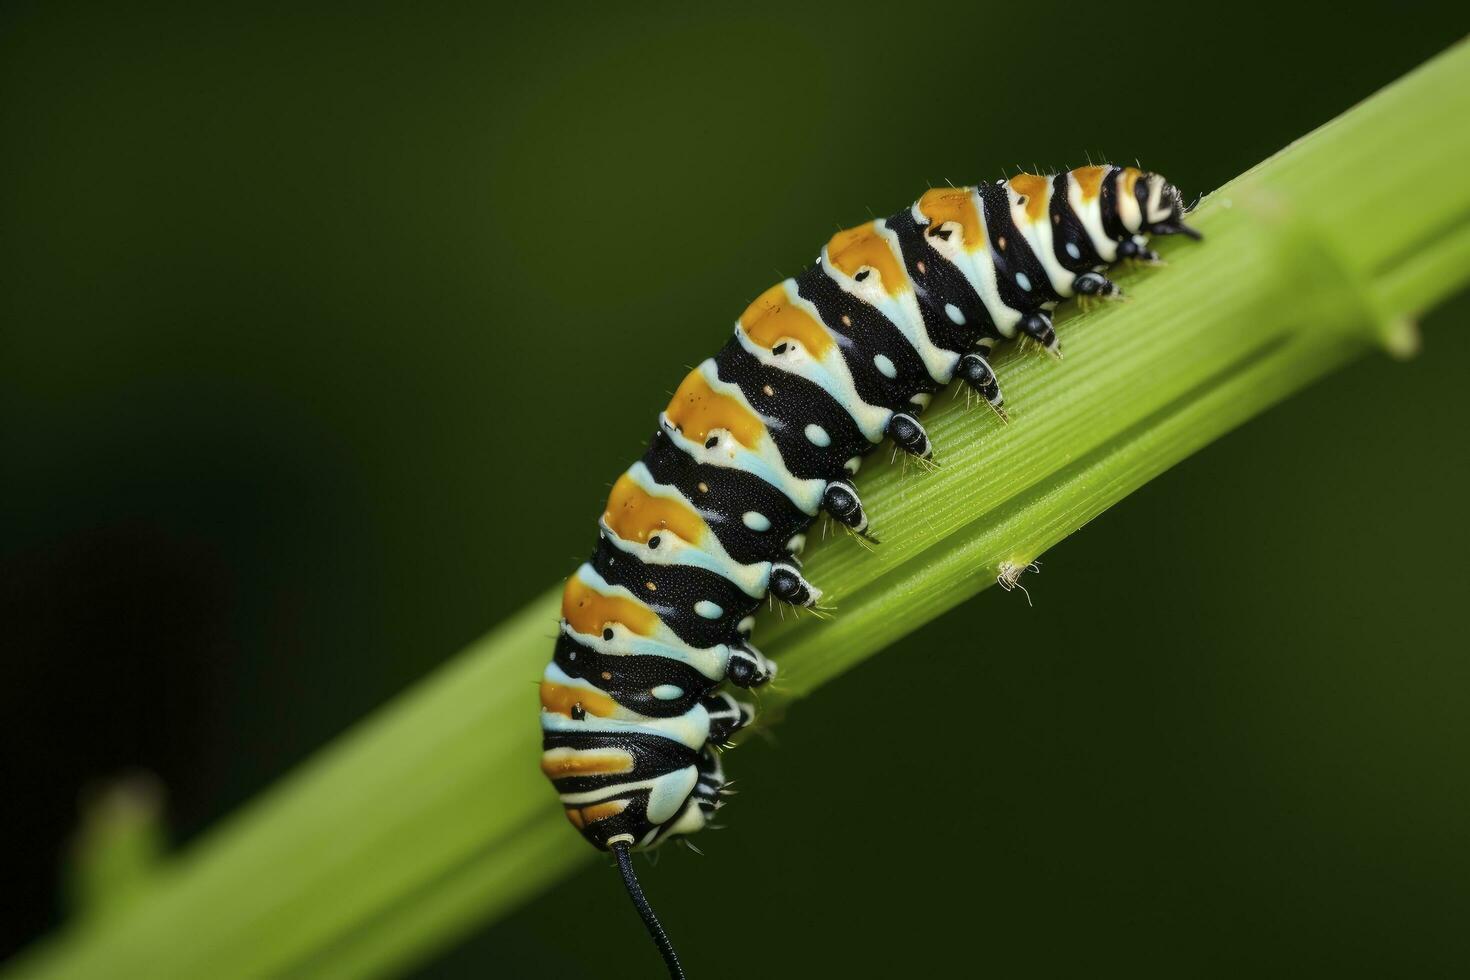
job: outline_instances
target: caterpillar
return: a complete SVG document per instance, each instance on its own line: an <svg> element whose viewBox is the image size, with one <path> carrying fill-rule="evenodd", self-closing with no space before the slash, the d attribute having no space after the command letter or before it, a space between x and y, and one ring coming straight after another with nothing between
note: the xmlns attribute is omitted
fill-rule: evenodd
<svg viewBox="0 0 1470 980"><path fill-rule="evenodd" d="M854 480L861 461L885 439L921 461L932 458L932 442L917 418L937 390L958 380L1003 414L1003 394L987 356L1002 341L1029 338L1057 357L1061 353L1049 311L1069 296L1116 298L1121 290L1102 272L1121 259L1157 262L1148 235L1200 235L1185 225L1181 192L1159 175L1130 167L1088 166L1052 176L1022 174L988 185L931 189L907 210L835 234L807 270L768 289L745 310L724 348L692 370L676 390L643 457L616 480L604 511L595 552L566 582L554 656L541 681L542 769L553 782L570 823L597 849L614 852L630 896L674 977L684 976L676 953L640 888L629 854L702 829L719 807L725 780L717 750L752 719L752 708L718 687L755 688L772 680L777 666L751 644L753 613L768 595L797 607L814 607L822 594L800 571L805 532L820 512L858 535L873 538Z"/></svg>

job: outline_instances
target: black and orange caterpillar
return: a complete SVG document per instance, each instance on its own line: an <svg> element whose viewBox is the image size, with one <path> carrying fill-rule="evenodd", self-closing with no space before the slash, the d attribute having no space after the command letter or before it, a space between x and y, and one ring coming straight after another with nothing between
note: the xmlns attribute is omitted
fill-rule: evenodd
<svg viewBox="0 0 1470 980"><path fill-rule="evenodd" d="M752 711L718 686L754 687L770 681L777 667L750 644L754 610L768 594L794 605L813 606L821 594L799 571L805 533L819 511L866 536L869 522L852 480L862 459L888 437L902 451L927 460L931 442L917 418L935 392L958 378L1000 412L1002 394L986 355L1000 342L1026 336L1058 354L1050 310L1071 295L1111 297L1120 291L1101 271L1123 259L1155 260L1147 235L1197 234L1184 225L1182 195L1161 176L1129 167L1089 166L1053 176L1023 175L983 186L931 189L905 211L835 234L809 269L767 290L742 314L727 345L685 377L663 414L648 450L616 482L602 517L597 549L566 583L559 637L541 686L544 772L553 780L569 821L598 849L614 851L633 899L676 978L683 972L633 873L629 853L702 829L718 807L724 778L716 748L751 719Z"/></svg>

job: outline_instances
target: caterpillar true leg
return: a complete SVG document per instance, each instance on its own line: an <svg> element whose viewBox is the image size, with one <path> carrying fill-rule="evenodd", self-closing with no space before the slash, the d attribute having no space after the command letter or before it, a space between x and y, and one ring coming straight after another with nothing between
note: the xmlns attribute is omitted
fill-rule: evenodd
<svg viewBox="0 0 1470 980"><path fill-rule="evenodd" d="M1051 318L1042 312L1033 312L1023 316L1017 325L1017 329L1023 334L1037 341L1049 352L1059 356L1059 344Z"/></svg>
<svg viewBox="0 0 1470 980"><path fill-rule="evenodd" d="M921 459L929 459L932 455L932 444L925 429L914 417L905 413L899 413L892 416L887 427L886 433L894 442L897 447L907 453Z"/></svg>
<svg viewBox="0 0 1470 980"><path fill-rule="evenodd" d="M775 597L790 604L806 607L814 606L820 598L822 592L806 580L794 566L785 563L772 566L769 582L769 591Z"/></svg>
<svg viewBox="0 0 1470 980"><path fill-rule="evenodd" d="M730 655L726 668L728 681L740 687L749 688L758 687L769 682L776 675L776 665L748 643L731 646Z"/></svg>
<svg viewBox="0 0 1470 980"><path fill-rule="evenodd" d="M835 520L860 534L867 532L869 521L853 484L845 480L837 480L828 484L823 496L823 509Z"/></svg>
<svg viewBox="0 0 1470 980"><path fill-rule="evenodd" d="M1161 261L1157 252L1148 247L1147 239L1142 236L1136 236L1122 242L1118 245L1118 255L1120 259L1131 259L1147 263L1157 263Z"/></svg>
<svg viewBox="0 0 1470 980"><path fill-rule="evenodd" d="M1168 220L1152 225L1149 229L1149 233L1153 235L1168 235L1181 234L1193 240L1202 240L1203 236L1199 231L1183 224L1181 220L1177 219Z"/></svg>
<svg viewBox="0 0 1470 980"><path fill-rule="evenodd" d="M700 702L708 712L710 724L708 742L715 744L725 743L735 732L744 727L753 719L754 710L751 706L738 701L726 692L718 692L703 698Z"/></svg>
<svg viewBox="0 0 1470 980"><path fill-rule="evenodd" d="M1003 397L993 370L986 358L979 354L972 352L961 358L956 368L956 377L971 388L998 411L1003 405Z"/></svg>
<svg viewBox="0 0 1470 980"><path fill-rule="evenodd" d="M1076 277L1072 285L1073 292L1079 296L1103 298L1121 296L1122 292L1120 288L1108 278L1097 272L1088 272Z"/></svg>

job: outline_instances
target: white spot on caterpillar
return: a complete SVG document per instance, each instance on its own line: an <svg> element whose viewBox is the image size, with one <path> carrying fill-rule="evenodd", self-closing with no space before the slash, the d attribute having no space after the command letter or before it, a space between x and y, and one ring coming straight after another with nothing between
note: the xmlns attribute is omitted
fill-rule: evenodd
<svg viewBox="0 0 1470 980"><path fill-rule="evenodd" d="M1066 250L1068 255L1075 260L1081 260L1081 255L1080 250L1076 244L1069 241L1066 245Z"/></svg>
<svg viewBox="0 0 1470 980"><path fill-rule="evenodd" d="M700 600L694 605L695 612L702 617L707 619L714 620L719 618L723 613L723 608L717 604L706 600Z"/></svg>
<svg viewBox="0 0 1470 980"><path fill-rule="evenodd" d="M861 457L855 456L844 462L844 470L850 474L856 474L860 468L861 462Z"/></svg>
<svg viewBox="0 0 1470 980"><path fill-rule="evenodd" d="M754 616L747 616L740 621L737 625L737 632L744 634L748 634L753 631L754 623Z"/></svg>
<svg viewBox="0 0 1470 980"><path fill-rule="evenodd" d="M875 365L884 376L891 379L896 378L897 374L896 366L886 355L879 353L874 356L873 360Z"/></svg>
<svg viewBox="0 0 1470 980"><path fill-rule="evenodd" d="M931 400L932 396L928 393L917 393L910 399L910 403L921 409L927 408Z"/></svg>
<svg viewBox="0 0 1470 980"><path fill-rule="evenodd" d="M806 425L804 432L807 439L813 444L819 447L828 447L831 443L831 438L824 428L814 423Z"/></svg>
<svg viewBox="0 0 1470 980"><path fill-rule="evenodd" d="M1029 277L1024 272L1018 272L1016 275L1016 281L1020 288L1026 291L1030 291L1032 287Z"/></svg>
<svg viewBox="0 0 1470 980"><path fill-rule="evenodd" d="M680 687L670 684L662 684L653 688L651 692L656 699L667 701L676 700L683 696L684 692Z"/></svg>
<svg viewBox="0 0 1470 980"><path fill-rule="evenodd" d="M790 554L800 554L804 549L806 542L806 537L804 533L795 535L787 542L786 549Z"/></svg>
<svg viewBox="0 0 1470 980"><path fill-rule="evenodd" d="M954 303L948 303L945 307L945 312L955 325L965 325L966 319L962 311Z"/></svg>
<svg viewBox="0 0 1470 980"><path fill-rule="evenodd" d="M742 521L746 527L754 531L761 532L769 530L771 526L770 520L764 515L754 511L747 511L742 516Z"/></svg>

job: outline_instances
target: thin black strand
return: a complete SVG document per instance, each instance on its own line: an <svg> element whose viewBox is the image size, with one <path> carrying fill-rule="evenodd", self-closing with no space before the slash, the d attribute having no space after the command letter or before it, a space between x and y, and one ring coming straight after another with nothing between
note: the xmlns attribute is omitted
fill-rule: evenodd
<svg viewBox="0 0 1470 980"><path fill-rule="evenodd" d="M643 892L633 867L629 846L625 843L614 843L611 848L617 859L629 896L642 919L649 934L658 948L668 969L671 980L685 980L685 975L672 942L663 928Z"/></svg>

